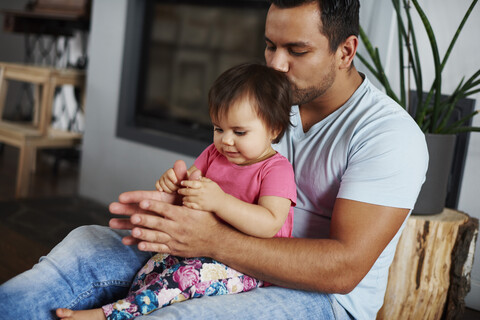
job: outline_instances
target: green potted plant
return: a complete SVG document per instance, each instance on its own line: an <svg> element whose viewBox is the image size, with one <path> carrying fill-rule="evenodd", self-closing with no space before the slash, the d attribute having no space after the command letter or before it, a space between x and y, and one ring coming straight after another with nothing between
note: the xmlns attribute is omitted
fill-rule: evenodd
<svg viewBox="0 0 480 320"><path fill-rule="evenodd" d="M380 82L389 96L410 112L421 129L425 134L430 156L429 168L426 179L413 212L420 214L433 214L441 212L444 206L448 180L454 151L456 134L475 131L480 132L480 127L475 127L467 124L479 111L474 111L460 119L452 120L452 115L458 102L480 91L480 68L467 79L462 77L456 89L449 95L442 94L442 72L459 35L478 0L473 0L464 16L453 37L443 58L440 56L435 35L428 18L417 0L391 0L396 14L397 22L400 88L398 93L393 90L380 59L379 48L374 48L364 30L360 27L360 38L365 46L369 59L361 54L356 54L360 60ZM430 87L425 90L422 74L421 61L418 49L414 25L412 19L411 2L422 22L423 27L428 37L434 65L435 77ZM411 70L416 90L411 98L410 82L405 74L404 69ZM406 54L403 53L406 46Z"/></svg>

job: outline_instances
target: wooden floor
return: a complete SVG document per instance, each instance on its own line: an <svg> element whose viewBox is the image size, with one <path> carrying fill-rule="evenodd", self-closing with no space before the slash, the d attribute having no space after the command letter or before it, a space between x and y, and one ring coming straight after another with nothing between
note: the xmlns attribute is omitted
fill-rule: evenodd
<svg viewBox="0 0 480 320"><path fill-rule="evenodd" d="M78 159L64 154L55 171L55 156L51 153L45 153L39 152L36 171L32 176L32 182L27 199L16 201L14 197L16 172L18 157L18 149L5 145L0 153L0 284L20 273L31 268L41 256L45 255L72 230L80 225L94 224L107 225L109 216L106 206L97 203L77 196L79 170Z"/></svg>
<svg viewBox="0 0 480 320"><path fill-rule="evenodd" d="M53 151L42 151L38 152L37 170L32 176L32 182L29 189L29 198L42 198L52 196L69 196L76 195L78 190L78 176L79 172L78 159L74 155L66 153L66 151L58 150L57 152ZM18 149L4 144L0 149L0 201L15 199L14 198L16 177L17 175ZM59 160L55 171L55 160L57 157L64 160Z"/></svg>
<svg viewBox="0 0 480 320"><path fill-rule="evenodd" d="M33 180L28 199L18 201L14 199L15 180L18 157L18 151L14 148L5 145L0 154L0 284L20 273L31 268L41 256L45 255L75 227L88 224L94 224L107 225L109 215L106 207L91 200L77 197L79 169L78 161L61 161L58 170L54 171L54 157L49 154L40 154L37 163L37 170L33 175ZM480 320L480 312L467 308L461 320Z"/></svg>

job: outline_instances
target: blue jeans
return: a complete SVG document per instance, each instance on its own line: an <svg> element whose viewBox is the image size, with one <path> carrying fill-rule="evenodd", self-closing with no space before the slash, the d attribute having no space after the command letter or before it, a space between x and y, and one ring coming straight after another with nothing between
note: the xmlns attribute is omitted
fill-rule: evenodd
<svg viewBox="0 0 480 320"><path fill-rule="evenodd" d="M0 286L0 319L56 319L54 313L57 308L85 309L96 308L115 301L126 296L132 280L137 272L152 255L141 251L133 247L124 246L120 239L127 233L99 226L83 226L73 231L45 257L30 270L19 275ZM198 298L175 304L136 319L188 319L193 318L206 319L350 319L348 314L332 295L320 293L302 291L276 287L266 287L239 294Z"/></svg>

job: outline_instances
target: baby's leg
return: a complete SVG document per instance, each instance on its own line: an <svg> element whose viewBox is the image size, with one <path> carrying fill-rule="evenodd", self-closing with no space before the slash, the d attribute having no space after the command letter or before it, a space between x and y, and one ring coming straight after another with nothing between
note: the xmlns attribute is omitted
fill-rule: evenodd
<svg viewBox="0 0 480 320"><path fill-rule="evenodd" d="M97 308L99 309L84 310L76 311L68 309L58 309L56 310L56 314L60 319L65 320L105 320L106 318L101 308Z"/></svg>
<svg viewBox="0 0 480 320"><path fill-rule="evenodd" d="M205 296L232 294L251 290L261 285L262 282L234 270L210 258L196 258L186 259L165 255L156 255L149 260L143 269L139 272L134 280L128 296L124 299L112 304L101 307L107 319L115 319L119 313L123 316L128 315L134 317L148 314L160 308L189 299Z"/></svg>
<svg viewBox="0 0 480 320"><path fill-rule="evenodd" d="M107 319L115 319L120 317L127 319L147 314L163 306L161 305L162 299L166 299L171 300L181 292L169 290L163 276L169 273L171 267L179 263L179 258L165 254L157 254L149 259L142 269L139 270L133 281L127 297L114 303L106 305L102 307L104 314ZM157 295L163 297L157 300Z"/></svg>

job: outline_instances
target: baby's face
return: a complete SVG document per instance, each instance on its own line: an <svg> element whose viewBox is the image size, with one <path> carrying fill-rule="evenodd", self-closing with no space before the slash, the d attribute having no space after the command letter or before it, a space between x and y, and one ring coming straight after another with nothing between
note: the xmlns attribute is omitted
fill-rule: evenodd
<svg viewBox="0 0 480 320"><path fill-rule="evenodd" d="M240 99L232 104L227 113L214 122L214 143L217 150L231 162L238 165L249 165L263 160L269 157L275 153L271 146L271 142L275 137L273 133L265 126L263 122L257 115L249 99Z"/></svg>

